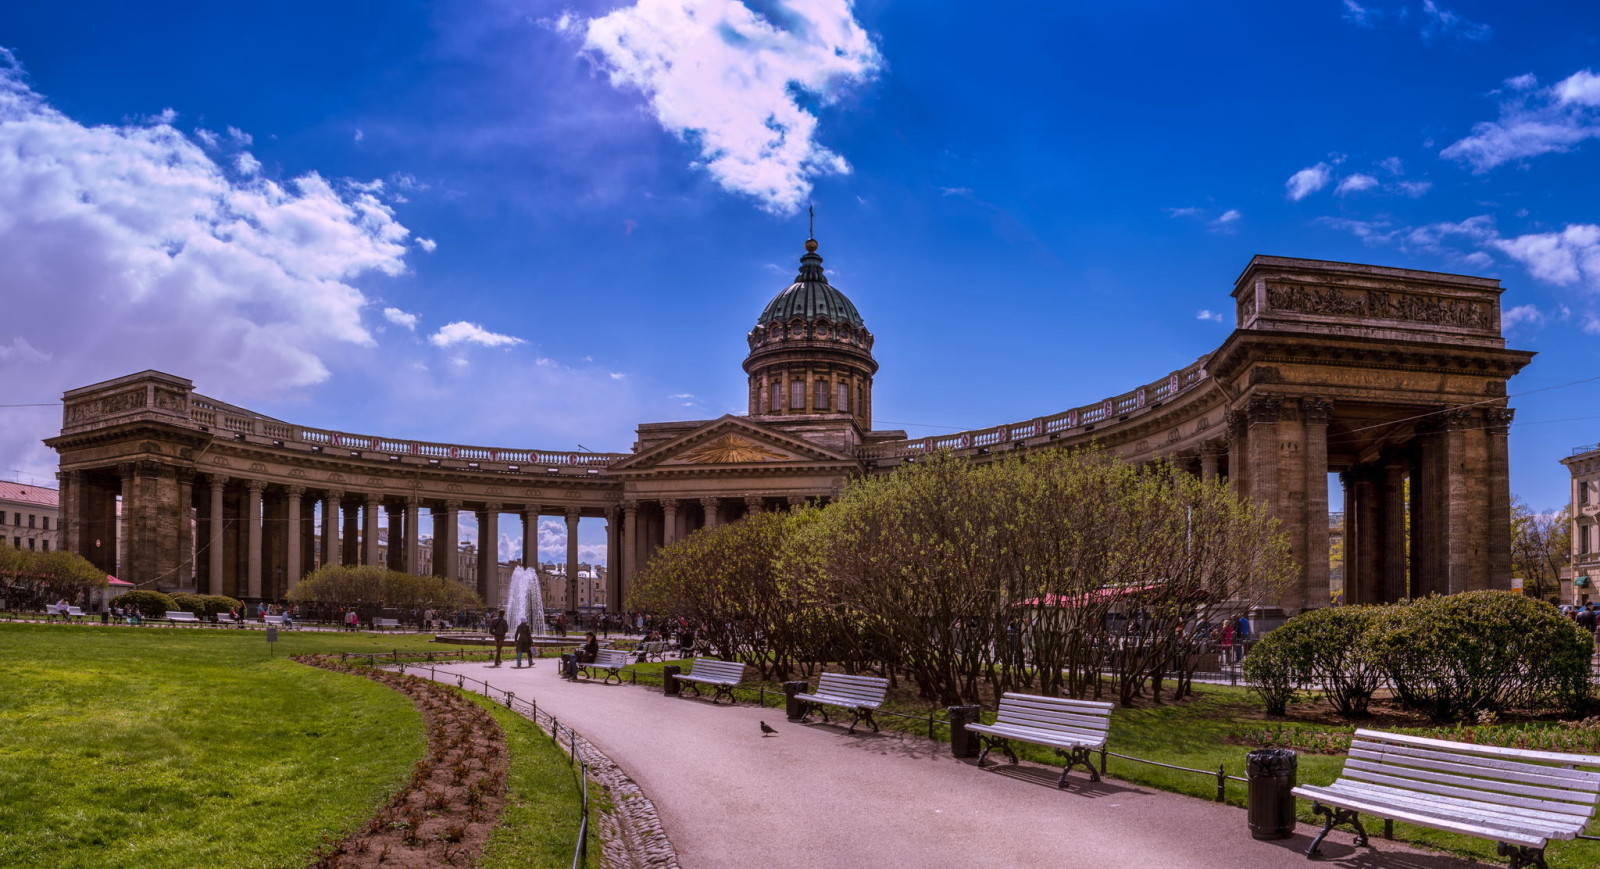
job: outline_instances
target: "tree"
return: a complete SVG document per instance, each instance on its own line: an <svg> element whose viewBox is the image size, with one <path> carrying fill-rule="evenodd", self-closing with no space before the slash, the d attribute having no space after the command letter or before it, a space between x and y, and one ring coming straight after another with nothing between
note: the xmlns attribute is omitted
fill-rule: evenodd
<svg viewBox="0 0 1600 869"><path fill-rule="evenodd" d="M45 551L21 550L0 542L0 593L11 606L37 608L60 599L82 604L90 593L107 586L107 575L81 556L63 550Z"/></svg>
<svg viewBox="0 0 1600 869"><path fill-rule="evenodd" d="M385 606L407 609L438 609L474 608L482 606L482 601L473 591L441 577L416 575L393 571L374 565L325 565L309 574L294 586L287 595L289 600L300 603L318 603L336 607Z"/></svg>
<svg viewBox="0 0 1600 869"><path fill-rule="evenodd" d="M1536 599L1557 602L1560 570L1569 563L1571 548L1571 519L1569 508L1539 512L1532 511L1520 498L1514 498L1511 507L1511 558L1513 575L1524 579L1524 593Z"/></svg>

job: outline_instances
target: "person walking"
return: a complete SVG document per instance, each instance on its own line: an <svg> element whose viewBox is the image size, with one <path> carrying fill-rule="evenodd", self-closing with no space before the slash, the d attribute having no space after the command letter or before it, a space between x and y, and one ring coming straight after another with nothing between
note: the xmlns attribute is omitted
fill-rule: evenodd
<svg viewBox="0 0 1600 869"><path fill-rule="evenodd" d="M529 661L528 668L533 667L534 663L532 652L532 639L531 628L526 620L521 620L515 631L514 641L516 656L515 668L521 668L522 657L526 654Z"/></svg>
<svg viewBox="0 0 1600 869"><path fill-rule="evenodd" d="M509 626L502 612L494 611L489 626L489 633L495 638L495 657L493 666L499 668L502 664L502 656L504 643L509 630Z"/></svg>

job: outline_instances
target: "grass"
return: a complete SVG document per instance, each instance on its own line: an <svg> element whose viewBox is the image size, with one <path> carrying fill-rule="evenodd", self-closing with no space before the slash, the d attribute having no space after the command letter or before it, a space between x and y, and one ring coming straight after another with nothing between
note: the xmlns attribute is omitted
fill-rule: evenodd
<svg viewBox="0 0 1600 869"><path fill-rule="evenodd" d="M0 858L0 866L255 867L302 866L324 836L337 838L360 823L408 777L425 744L421 720L407 698L379 684L304 667L285 659L290 654L347 650L438 649L419 637L282 631L271 655L261 631L179 630L0 624Z"/></svg>
<svg viewBox="0 0 1600 869"><path fill-rule="evenodd" d="M569 765L567 756L544 732L527 719L496 704L479 694L465 692L473 701L490 710L506 734L510 765L507 778L509 799L498 828L494 832L476 865L482 869L516 869L569 866L575 851L581 813L581 803L577 767ZM590 865L598 866L600 844L592 813L590 835ZM590 787L591 811L598 811L601 788Z"/></svg>

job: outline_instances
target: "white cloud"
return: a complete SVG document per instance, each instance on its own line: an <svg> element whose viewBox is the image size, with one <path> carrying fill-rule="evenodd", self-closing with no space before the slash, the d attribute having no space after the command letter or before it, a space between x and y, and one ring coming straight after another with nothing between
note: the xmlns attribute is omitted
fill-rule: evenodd
<svg viewBox="0 0 1600 869"><path fill-rule="evenodd" d="M1195 207L1183 207L1179 208L1168 208L1164 210L1173 218L1191 217L1198 216L1202 213L1202 209Z"/></svg>
<svg viewBox="0 0 1600 869"><path fill-rule="evenodd" d="M1352 0L1343 0L1344 11L1342 17L1346 20L1363 27L1373 27L1373 10L1362 6Z"/></svg>
<svg viewBox="0 0 1600 869"><path fill-rule="evenodd" d="M791 214L809 196L814 178L851 171L845 159L817 142L818 118L796 100L802 92L823 105L834 103L844 87L869 79L883 64L870 35L854 19L850 0L794 0L788 3L760 3L760 13L738 0L643 0L587 22L584 28L584 49L608 72L613 86L639 89L662 127L698 147L704 167L723 188L755 197L768 212ZM555 24L557 30L572 32L577 27L565 13Z"/></svg>
<svg viewBox="0 0 1600 869"><path fill-rule="evenodd" d="M244 175L254 175L259 174L262 168L262 164L251 153L246 152L238 154L235 160L235 166L238 172Z"/></svg>
<svg viewBox="0 0 1600 869"><path fill-rule="evenodd" d="M1400 175L1404 174L1404 164L1400 157L1392 156L1379 161L1379 166L1391 174L1396 175Z"/></svg>
<svg viewBox="0 0 1600 869"><path fill-rule="evenodd" d="M627 374L620 372L611 372L609 375L612 380L621 380L625 378Z"/></svg>
<svg viewBox="0 0 1600 869"><path fill-rule="evenodd" d="M1379 185L1378 180L1373 176L1361 173L1354 173L1342 179L1335 189L1336 195L1346 195L1372 189Z"/></svg>
<svg viewBox="0 0 1600 869"><path fill-rule="evenodd" d="M1585 68L1548 88L1525 91L1502 105L1498 120L1475 123L1471 134L1441 150L1441 156L1468 164L1475 173L1483 173L1505 163L1550 153L1563 153L1600 134L1600 77Z"/></svg>
<svg viewBox="0 0 1600 869"><path fill-rule="evenodd" d="M1327 186L1331 179L1331 166L1326 162L1320 162L1313 166L1302 169L1292 175L1286 182L1286 194L1292 201L1299 201Z"/></svg>
<svg viewBox="0 0 1600 869"><path fill-rule="evenodd" d="M195 138L199 140L206 148L213 149L217 148L219 144L219 137L215 132L202 128L198 128L194 130Z"/></svg>
<svg viewBox="0 0 1600 869"><path fill-rule="evenodd" d="M243 131L236 127L230 126L225 129L228 136L236 145L243 147L247 147L253 144L253 136Z"/></svg>
<svg viewBox="0 0 1600 869"><path fill-rule="evenodd" d="M1532 73L1527 73L1506 79L1503 83L1506 87L1519 91L1530 90L1537 86L1538 81L1536 76Z"/></svg>
<svg viewBox="0 0 1600 869"><path fill-rule="evenodd" d="M418 237L416 240L418 247L426 253L433 253L437 248L437 242L430 238Z"/></svg>
<svg viewBox="0 0 1600 869"><path fill-rule="evenodd" d="M353 141L360 142L364 139L364 134L363 130L355 127L353 135Z"/></svg>
<svg viewBox="0 0 1600 869"><path fill-rule="evenodd" d="M1400 181L1395 183L1395 188L1402 194L1412 198L1418 198L1426 194L1432 188L1432 183L1425 181Z"/></svg>
<svg viewBox="0 0 1600 869"><path fill-rule="evenodd" d="M1209 224L1210 228L1214 231L1225 233L1231 233L1235 231L1237 222L1242 219L1242 213L1236 209L1228 209Z"/></svg>
<svg viewBox="0 0 1600 869"><path fill-rule="evenodd" d="M1542 325L1546 319L1545 315L1533 304L1525 304L1507 309L1502 312L1502 326L1509 331L1525 325L1535 327Z"/></svg>
<svg viewBox="0 0 1600 869"><path fill-rule="evenodd" d="M1221 313L1203 309L1198 311L1196 316L1198 320L1210 322L1215 322L1220 323L1224 321L1224 317Z"/></svg>
<svg viewBox="0 0 1600 869"><path fill-rule="evenodd" d="M1489 25L1468 20L1456 13L1438 6L1433 0L1423 0L1422 9L1422 36L1426 42L1439 37L1450 37L1479 42L1488 40L1492 34L1492 29Z"/></svg>
<svg viewBox="0 0 1600 869"><path fill-rule="evenodd" d="M958 196L967 196L973 194L973 189L966 187L939 187L941 195L945 197Z"/></svg>
<svg viewBox="0 0 1600 869"><path fill-rule="evenodd" d="M463 321L455 321L442 327L429 338L430 342L436 346L443 348L465 343L488 347L513 346L525 343L522 338L491 332L474 323Z"/></svg>
<svg viewBox="0 0 1600 869"><path fill-rule="evenodd" d="M400 309L392 307L385 307L382 313L384 317L388 322L405 327L410 330L414 331L419 319L418 315L406 312Z"/></svg>
<svg viewBox="0 0 1600 869"><path fill-rule="evenodd" d="M1600 227L1593 224L1573 224L1558 232L1529 234L1509 239L1497 239L1492 242L1493 246L1524 265L1534 277L1560 285L1585 284L1591 289L1600 290Z"/></svg>
<svg viewBox="0 0 1600 869"><path fill-rule="evenodd" d="M311 172L287 181L228 172L195 140L172 127L165 114L152 123L86 126L62 114L31 88L11 54L0 51L0 273L6 276L4 316L0 316L0 345L17 349L22 335L50 364L25 355L8 358L7 376L40 397L150 367L204 379L207 388L239 400L316 384L329 376L326 356L375 344L361 319L368 300L355 283L373 276L402 274L408 232L383 200ZM59 412L10 416L0 428L0 456L37 468L54 464L38 440L59 426Z"/></svg>

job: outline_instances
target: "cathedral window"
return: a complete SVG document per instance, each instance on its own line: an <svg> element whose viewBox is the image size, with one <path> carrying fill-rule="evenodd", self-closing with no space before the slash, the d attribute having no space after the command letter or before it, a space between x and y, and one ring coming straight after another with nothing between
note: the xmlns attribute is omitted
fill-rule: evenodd
<svg viewBox="0 0 1600 869"><path fill-rule="evenodd" d="M841 382L837 385L837 410L840 412L849 412L849 388L847 383Z"/></svg>
<svg viewBox="0 0 1600 869"><path fill-rule="evenodd" d="M803 411L805 406L805 383L801 380L792 380L790 383L790 401L789 410L794 411Z"/></svg>
<svg viewBox="0 0 1600 869"><path fill-rule="evenodd" d="M814 409L820 411L826 411L828 408L829 396L829 383L824 380L816 380L814 388Z"/></svg>

